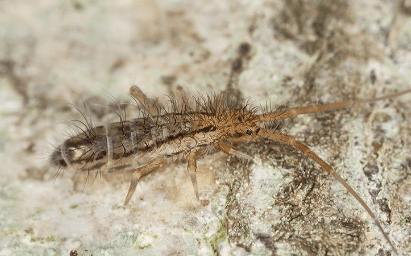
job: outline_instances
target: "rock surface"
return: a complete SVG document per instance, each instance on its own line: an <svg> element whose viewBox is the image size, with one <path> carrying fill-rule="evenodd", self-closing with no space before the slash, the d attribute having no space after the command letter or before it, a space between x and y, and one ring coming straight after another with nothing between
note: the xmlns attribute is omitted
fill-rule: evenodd
<svg viewBox="0 0 411 256"><path fill-rule="evenodd" d="M274 142L259 140L236 147L241 151L258 156L264 164L259 166L219 152L198 162L198 178L201 202L196 201L185 163L176 163L147 176L140 184L129 206L122 206L129 184L122 175L91 176L86 184L72 181L75 171L60 172L49 168L48 158L54 147L75 131L66 122L82 118L70 104L89 103L89 115L100 125L116 119L107 106L113 106L113 98L132 103L127 95L130 85L138 85L148 96L162 99L180 86L193 94L219 92L228 88L240 99L249 99L249 104L294 107L360 98L371 98L411 88L411 6L409 1L278 0L264 1L227 0L223 1L154 0L106 1L35 1L3 1L0 8L0 188L0 255L76 255L126 255L393 255L392 250L364 210L339 183L306 157L291 147ZM411 94L391 100L356 106L348 109L296 117L283 123L280 129L302 141L340 173L373 210L401 255L411 255Z"/></svg>

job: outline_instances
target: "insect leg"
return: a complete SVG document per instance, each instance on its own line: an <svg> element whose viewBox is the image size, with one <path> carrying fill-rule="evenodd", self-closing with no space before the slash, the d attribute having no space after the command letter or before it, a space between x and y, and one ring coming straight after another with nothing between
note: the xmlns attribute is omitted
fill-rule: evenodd
<svg viewBox="0 0 411 256"><path fill-rule="evenodd" d="M160 114L161 106L159 103L153 100L148 98L142 91L142 90L137 87L137 86L133 86L130 88L130 92L131 96L135 98L148 112L151 117L157 116Z"/></svg>
<svg viewBox="0 0 411 256"><path fill-rule="evenodd" d="M375 215L364 201L346 181L329 165L305 145L297 140L293 137L289 135L285 134L278 133L270 130L261 129L258 135L260 137L277 141L290 145L302 152L305 155L309 157L316 162L322 167L343 185L347 189L349 193L355 197L358 202L359 202L376 224L386 240L390 245L396 254L398 254L393 244L381 226Z"/></svg>
<svg viewBox="0 0 411 256"><path fill-rule="evenodd" d="M260 159L256 157L254 158L250 156L245 153L238 151L232 148L231 146L221 142L215 144L216 148L230 155L234 155L240 158L246 159L254 162L259 165L261 165L261 161Z"/></svg>
<svg viewBox="0 0 411 256"><path fill-rule="evenodd" d="M130 185L129 190L124 203L125 207L129 202L134 193L139 180L139 179L155 170L155 169L160 168L164 163L165 165L166 161L164 157L160 157L162 158L158 158L149 164L145 166L141 167L134 171L133 176L133 178Z"/></svg>

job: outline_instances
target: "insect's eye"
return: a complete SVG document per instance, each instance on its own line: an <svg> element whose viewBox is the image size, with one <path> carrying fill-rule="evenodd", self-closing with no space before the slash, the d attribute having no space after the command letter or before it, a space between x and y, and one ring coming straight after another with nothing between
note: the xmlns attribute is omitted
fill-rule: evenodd
<svg viewBox="0 0 411 256"><path fill-rule="evenodd" d="M252 135L253 133L253 131L251 130L247 130L246 133L248 135Z"/></svg>

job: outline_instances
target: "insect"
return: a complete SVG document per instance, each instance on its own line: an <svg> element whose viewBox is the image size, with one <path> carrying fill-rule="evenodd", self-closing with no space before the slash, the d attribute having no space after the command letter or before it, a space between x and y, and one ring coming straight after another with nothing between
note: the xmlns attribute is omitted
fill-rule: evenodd
<svg viewBox="0 0 411 256"><path fill-rule="evenodd" d="M196 97L192 105L184 94L178 99L171 97L169 101L171 106L167 109L157 102L146 97L138 87L132 86L129 92L140 106L143 117L129 120L123 120L120 115L120 121L102 126L94 127L88 122L84 123L84 128L78 127L83 131L68 139L55 149L50 158L51 164L60 169L69 168L87 172L104 170L109 171L133 171L133 177L124 204L128 204L133 195L139 180L146 175L171 162L181 159L188 161L187 170L190 175L196 198L199 199L196 175L197 160L206 155L220 151L259 163L258 159L236 150L232 147L232 143L246 142L259 138L281 142L292 146L317 163L343 185L347 190L362 206L373 220L387 241L396 253L395 247L381 226L374 213L352 187L327 163L305 145L289 135L282 133L273 128L272 122L294 117L299 115L339 109L359 104L391 99L411 92L411 89L372 99L360 99L321 105L317 105L283 110L269 111L259 114L259 108L254 108L244 104L240 106L225 93Z"/></svg>

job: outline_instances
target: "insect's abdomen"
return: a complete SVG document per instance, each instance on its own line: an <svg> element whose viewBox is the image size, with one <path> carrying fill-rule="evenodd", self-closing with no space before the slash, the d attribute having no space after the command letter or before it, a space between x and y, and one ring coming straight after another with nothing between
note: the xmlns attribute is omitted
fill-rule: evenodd
<svg viewBox="0 0 411 256"><path fill-rule="evenodd" d="M99 169L115 170L133 168L146 164L145 161L150 161L151 157L145 157L166 143L178 137L182 137L191 132L191 123L188 116L178 115L173 116L169 115L164 115L155 118L154 120L147 118L139 118L121 122L113 123L89 129L63 142L53 153L51 157L51 164L60 168L69 168L89 171Z"/></svg>

